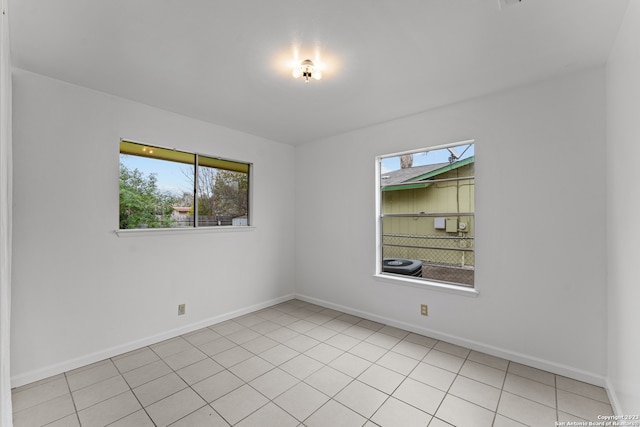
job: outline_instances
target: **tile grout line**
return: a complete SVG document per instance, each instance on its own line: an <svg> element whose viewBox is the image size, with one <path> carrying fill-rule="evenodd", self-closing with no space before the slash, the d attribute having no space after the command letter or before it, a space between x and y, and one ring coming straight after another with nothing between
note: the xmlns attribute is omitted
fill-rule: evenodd
<svg viewBox="0 0 640 427"><path fill-rule="evenodd" d="M509 368L511 363L511 361L507 361L507 365L505 369L505 375L502 382L502 385L500 389L500 394L496 407L494 419L493 425L495 422L499 413L500 402L501 402L504 391L504 387L506 383L506 379L509 372Z"/></svg>
<svg viewBox="0 0 640 427"><path fill-rule="evenodd" d="M12 398L15 404L15 398L14 394L24 392L26 392L31 389L36 388L55 381L55 377L60 376L64 376L66 381L66 377L65 373L61 373L54 376L37 381L35 383L42 383L37 386L31 384L27 384L20 387L11 388ZM53 396L42 401L43 402L36 403L21 409L18 411L11 410L13 415L25 412L34 408L38 406L49 402L58 398L63 397L66 393L58 396ZM70 390L67 382L67 388L70 396Z"/></svg>
<svg viewBox="0 0 640 427"><path fill-rule="evenodd" d="M257 412L261 410L270 403L281 409L285 413L297 420L297 418L278 405L275 401L278 397L290 390L292 388L301 383L324 395L329 399L319 407L314 410L302 423L312 416L327 404L332 401L360 415L357 411L342 403L335 398L344 390L356 381L357 381L382 393L386 396L382 402L369 417L364 417L367 422L375 423L371 420L389 400L398 389L423 362L435 368L444 369L440 367L424 361L424 360L435 348L440 342L447 343L444 341L430 339L434 342L430 347L425 344L414 342L408 339L412 334L407 331L402 338L391 333L382 332L386 325L353 316L350 320L361 319L354 323L350 321L342 320L345 323L339 325L340 330L334 329L325 325L346 315L345 313L334 316L325 315L325 317L320 317L322 312L326 310L311 310L308 307L314 304L307 303L301 304L290 304L291 300L260 310L255 313L251 313L238 317L243 319L242 323L233 318L216 325L220 326L228 322L236 325L239 329L229 332L224 335L211 328L217 324L201 328L201 330L195 331L153 344L156 346L168 341L180 339L187 343L189 347L163 357L151 346L147 346L131 351L133 352L145 349L150 350L158 359L129 370L127 373L160 361L169 368L169 372L157 378L152 379L136 386L137 388L170 374L176 375L187 386L162 398L152 404L159 402L184 390L189 389L196 395L206 403L194 411L193 411L172 422L172 424L184 418L189 416L205 407L209 408L226 420L211 404L192 387L197 384L225 371L232 375L240 381L241 385L216 398L216 401L243 386L247 385L255 392L266 398L267 402L263 405L249 413L244 415L242 419L238 420L238 423ZM368 363L368 367L354 377L349 376L350 380L341 388L330 396L305 381L313 374L326 367L336 369L329 365L338 358L346 354L363 359ZM296 380L295 384L271 398L263 394L252 385L251 382L273 371L277 368L290 375L292 375L285 369L281 368L281 366L294 359L300 356L304 356L320 364L318 369L303 378L293 376ZM389 370L402 376L402 379L396 387L389 393L386 392L359 379L364 373L374 365ZM186 381L178 371L192 366L205 360L210 360L219 365L222 370L206 377L200 379L192 384ZM261 372L258 376L247 381L235 374L231 369L241 363L255 357L257 357L263 361L272 365L267 371ZM400 372L378 363L384 358L391 354L398 355L413 361L417 361L416 365L406 373ZM252 357L240 361L229 366L220 365L214 358L215 356L225 352L233 348L240 348L247 352ZM176 369L171 365L169 365L165 359L192 350L192 348L205 355L203 358ZM491 385L479 380L476 380L461 373L462 368L467 362L472 361L471 357L473 350L467 348L468 352L463 360L460 368L456 371L452 381L444 392L444 395L434 412L432 419L440 419L435 417L435 413L441 408L444 401L448 395L455 396L450 393L454 383L461 377L467 378L485 385ZM498 409L504 397L506 380L509 374L544 385L549 385L539 380L523 376L518 373L510 372L511 367L515 367L514 362L507 360L507 364L505 369L499 396L495 411L493 411L493 423L497 421ZM278 364L273 363L261 356L265 352L278 346L282 346L294 352L294 356ZM116 369L117 375L124 381L127 386L127 391L123 392L102 400L91 405L89 407L96 405L114 397L125 393L129 391L133 394L137 402L154 425L157 423L151 419L149 414L134 391L132 386L126 379L116 364L112 357L102 362L109 361ZM404 342L411 343L427 348L427 352L419 359L407 355L394 350L399 344ZM230 341L234 346L210 355L202 350L201 347L219 339L225 339ZM371 356L364 358L352 352L354 348L363 343L385 350L376 358L375 353ZM307 353L323 344L340 352L338 356L331 358L323 357L321 353L316 353L317 359ZM203 342L199 342L197 345L188 339L186 335L195 334L205 329L213 332L218 335ZM558 402L559 398L558 379L558 374L553 374L555 406L555 416L556 420L560 419L560 410ZM296 333L296 335L285 340L271 338L266 334L283 329ZM76 417L80 423L78 408L71 390L69 380L69 372L63 372L67 390L71 398ZM294 348L294 343L286 343L299 337L303 337L314 340L313 345L308 348L295 344L295 347L303 349L303 351ZM264 338L268 339L276 344L262 350L258 343L256 346L247 348L244 346L258 339ZM354 345L350 345L349 341L343 341L345 344L340 347L326 342L339 335L348 337L357 343ZM228 338L229 336L244 331L250 331L257 336L244 342L242 337L238 337L240 341L233 340ZM367 341L377 334L381 334L387 337L398 339L387 349L388 342L382 341ZM314 325L310 328L303 332L299 332L290 326L301 321L308 322ZM265 329L263 333L253 328L266 322L272 323L275 329ZM369 330L371 333L366 336L354 329L352 335L344 332L356 326L360 328ZM280 313L276 318L270 313L269 318L260 316L258 312L266 311L269 310L274 310ZM115 377L116 375L82 387L76 391L90 387ZM546 406L536 400L514 393L515 396L541 405ZM580 393L574 393L568 390L568 393L598 402L600 401L584 395ZM473 362L491 368L497 369L486 361L480 362L473 360ZM447 355L459 357L457 353L436 349ZM464 401L484 409L485 407L466 399L458 398ZM420 411L430 415L425 411L412 405L404 400L399 401L413 407ZM74 371L78 374L89 369L86 366ZM249 319L249 316L256 316L262 320L252 323L254 319ZM289 317L282 319L284 324L272 321L285 316ZM281 311L276 307L287 304L287 308ZM415 381L439 389L427 383L413 379ZM116 422L131 415L131 413L117 420L111 423ZM402 359L397 359L391 362L403 362ZM315 316L315 321L310 321L309 318ZM310 331L317 330L317 333L313 333L309 335ZM536 369L526 365L522 365L529 368ZM350 325L345 328L343 328L346 324ZM315 337L323 337L322 340ZM304 329L307 325L302 324ZM326 330L316 329L318 328L323 328ZM397 367L402 368L402 364ZM393 332L392 329L387 332ZM447 369L443 370L451 372Z"/></svg>
<svg viewBox="0 0 640 427"><path fill-rule="evenodd" d="M304 420L300 422L293 414L289 413L286 409L281 407L275 400L276 399L299 384L303 383L304 384L323 394L330 399L322 405L306 418L305 420L311 416L321 408L329 401L332 400L332 397L328 396L321 391L317 389L311 385L305 382L305 379L317 372L324 367L328 366L328 364L324 363L312 358L312 359L317 361L323 364L323 366L308 375L303 379L293 376L298 381L290 387L283 391L277 395L272 399L265 395L269 402L257 409L253 412L242 419L244 419L250 416L261 409L269 403L271 403L283 411L294 419L300 424L302 424ZM319 342L310 348L305 351L306 352L301 352L288 346L284 343L280 342L279 344L283 345L288 348L300 354L288 360L294 360L293 359L305 354L308 351L326 341L327 340L321 341L317 340ZM278 364L276 367L274 364L274 368L253 379L252 381L273 370L277 368L280 369ZM255 389L249 382L245 383L251 387L259 393L264 396L260 391ZM313 339L316 339L308 336L303 333L299 333L299 336L303 335ZM296 331L290 328L285 325L284 327L291 330ZM290 375L292 375L285 370L282 371ZM280 365L289 362L287 360ZM286 341L287 342L296 337L294 337ZM256 357L260 357L257 353ZM240 423L243 420L239 420ZM290 323L292 324L296 322Z"/></svg>
<svg viewBox="0 0 640 427"><path fill-rule="evenodd" d="M81 422L79 416L79 412L74 399L72 391L71 391L69 382L67 377L67 373L65 371L64 376L66 385L74 408L75 414L77 420L79 425L81 426Z"/></svg>
<svg viewBox="0 0 640 427"><path fill-rule="evenodd" d="M560 412L558 398L557 376L557 375L554 374L554 392L556 411L556 421L559 421L560 417Z"/></svg>
<svg viewBox="0 0 640 427"><path fill-rule="evenodd" d="M296 377L294 377L298 382L290 387L286 390L283 391L272 399L267 396L266 396L250 384L250 382L276 369L277 367L279 370L279 365L273 365L273 368L263 373L257 377L252 379L252 380L247 382L240 378L231 371L230 372L230 368L237 365L237 364L236 364L229 367L225 367L225 370L229 372L231 374L235 376L240 380L246 385L250 387L255 391L266 398L269 401L263 405L258 408L254 411L248 414L244 417L242 419L238 420L238 423L263 408L270 403L271 403L279 408L292 417L292 418L297 420L297 418L288 412L283 408L280 407L274 400L278 397L297 385L297 384L304 383L304 379L300 379ZM291 360L296 357L305 353L300 352L299 351L288 346L284 343L283 342L279 342L279 343L296 352L299 353L298 356L294 356ZM246 326L239 324L241 323L235 322L246 328L248 328L257 333L261 336L264 337L268 338L270 337L266 337L266 335L252 329L251 326ZM294 332L298 333L298 336L302 335L304 335L292 329L287 327L287 325L278 325L281 327L277 329L284 328L286 328L293 331ZM258 357L265 361L266 362L271 364L272 363L260 357L259 353L257 354L249 350L246 350L250 352L255 356L253 357ZM226 418L212 407L213 410L221 416L224 420L230 424L232 424ZM223 397L243 386L240 386L219 397L217 398L219 399ZM206 403L207 400L205 399L199 394L194 390ZM244 348L242 344L240 344L233 342L238 346ZM321 343L322 342L318 342L318 344L316 344L311 348L313 348ZM211 406L211 404L207 402L207 405ZM289 325L293 323L296 323L292 321ZM286 360L283 364L287 362ZM296 337L291 338L292 339ZM229 319L232 320L234 319ZM291 340L286 340L289 341ZM242 343L245 344L247 343ZM282 371L285 372L287 371Z"/></svg>
<svg viewBox="0 0 640 427"><path fill-rule="evenodd" d="M341 356L337 356L337 357L333 359L327 363L322 362L312 358L312 359L317 361L323 364L323 366L307 376L302 379L297 379L300 381L287 390L287 391L294 387L298 384L303 383L308 386L321 393L329 399L323 404L315 410L303 420L299 422L302 423L311 417L329 402L333 401L343 406L357 414L353 409L347 407L339 401L335 400L335 396L337 396L340 392L344 390L351 384L357 380L357 377L353 378L345 385L332 396L329 396L321 390L319 390L312 385L307 383L305 380L318 371L325 367L330 367L328 368L335 369L328 365L329 363ZM322 341L320 341L312 347L308 349L304 352L298 352L302 355L306 355L306 353L312 349L323 343L339 350L343 353L341 355L350 352L347 350L343 350L339 348L335 347L330 344L326 344L326 341L334 336L341 333L340 331L336 331L330 328L326 328L331 330L336 333ZM276 403L274 400L279 396L287 392L285 390L273 399L270 399L272 403L284 411L298 421L298 419ZM301 333L301 335L304 335L310 338L315 339L314 337L311 337L305 333ZM359 340L361 344L365 340L360 340ZM322 326L325 322L317 326ZM286 341L285 343L281 343L286 346ZM299 351L295 349L291 350ZM350 348L354 348L354 346ZM347 329L349 328L344 328ZM357 339L359 338L354 338Z"/></svg>
<svg viewBox="0 0 640 427"><path fill-rule="evenodd" d="M148 412L146 408L142 403L127 380L114 361L112 359L112 362L118 371L129 388L129 390L134 397L138 402L142 409L154 426L157 426L157 424ZM159 356L150 346L142 347L147 348L151 351L157 356ZM130 414L126 416L130 416ZM148 365L142 365L147 366ZM125 418L127 417L122 417ZM116 422L118 421L113 421Z"/></svg>
<svg viewBox="0 0 640 427"><path fill-rule="evenodd" d="M393 395L398 389L405 381L415 370L426 356L426 355L430 353L433 348L432 346L418 362L414 368L406 375L404 377L391 393L390 392L385 400L367 420L368 421L377 425L372 419L385 404L387 402L392 398L393 398L399 401L415 408L414 406L395 397ZM405 341L406 337L411 334L407 334L397 343L383 355L374 362L372 363L374 364L383 357L390 352L392 352L395 347L401 342ZM435 416L430 414L429 413L418 408L416 409L432 417L429 424ZM397 372L392 370L390 371ZM434 345L436 345L438 341ZM418 359L413 359L416 360ZM376 365L379 366L381 365ZM388 369L390 368L385 368Z"/></svg>
<svg viewBox="0 0 640 427"><path fill-rule="evenodd" d="M436 415L442 404L446 398L453 384L460 374L460 372L462 368L468 359L468 358L471 353L471 351L469 351L462 364L455 374L456 374L453 381L452 382L449 386L438 406L434 412L433 417L434 418L441 419L436 417ZM433 350L441 340L438 340L438 342L434 345ZM474 402L469 402L472 403Z"/></svg>
<svg viewBox="0 0 640 427"><path fill-rule="evenodd" d="M202 399L205 403L204 405L187 414L172 422L172 424L179 421L184 418L198 411L207 406L208 406L217 413L221 416L210 404L206 399L199 394L196 390L192 388L192 385L187 383L173 367L169 365L161 355L157 353L157 351L150 346L142 348L147 348L157 356L159 361L161 361L172 371L157 378L155 378L137 386L137 388L163 377L171 374L172 373L176 375L182 381L186 384L186 387L176 391L146 406L143 405L136 394L131 387L129 383L125 380L131 391L134 396L140 405L151 422L156 426L158 425L151 416L147 410L148 407L163 400L187 389L191 389L196 395ZM199 348L184 338L184 335L180 335L180 336L170 339L181 338L187 342L193 347L201 351ZM179 354L185 351L191 350L189 349L178 352L165 356L168 357ZM139 368L147 366L158 361L154 361L131 370L132 371ZM201 359L200 361L197 361L181 368L180 369L193 365L205 359ZM210 358L208 354L206 358ZM202 380L203 382L206 378ZM233 374L232 372L229 373Z"/></svg>
<svg viewBox="0 0 640 427"><path fill-rule="evenodd" d="M305 380L318 371L325 367L328 367L348 376L348 375L330 366L329 367L329 363L323 363L323 367L318 369L312 373L308 375L303 379L300 379L298 384L303 383L308 386L328 397L328 400L322 405L315 410L308 416L304 420L300 421L299 420L300 424L304 424L304 422L312 416L329 402L333 400L340 405L342 403L334 399L338 394L344 390L357 379L352 377L351 376L351 380L331 396L329 396L321 390L318 389L312 385L307 383ZM291 414L285 409L281 407L275 402L272 402L290 415L295 419L298 420L293 414ZM341 355L335 358L334 360L349 352L344 350ZM289 390L297 385L292 386ZM281 396L284 392L280 394ZM353 411L350 407L349 409Z"/></svg>
<svg viewBox="0 0 640 427"><path fill-rule="evenodd" d="M202 406L178 419L170 424L173 424L185 418L207 406L217 414L226 422L230 425L234 425L230 421L225 418L224 415L217 411L212 405L213 402L208 402L208 400L194 389L191 384L186 383L183 378L179 375L177 371L173 369L170 365L167 364L172 371L182 380L187 384L187 388L191 389L191 390L206 403ZM237 378L244 383L243 385L249 385L249 384L232 372L229 368L243 362L240 362L228 367L218 364L224 368L223 370L202 380L198 382L194 383L194 385L211 377L221 372L227 371L231 375ZM220 396L216 400L221 398L239 389L242 385L235 388ZM187 389L185 388L174 393L159 400L158 402L163 400L181 391ZM198 347L194 345L185 339L190 344L194 347L201 351ZM195 362L180 369L182 369L192 365L199 362ZM207 355L207 357L217 363L213 358ZM163 358L158 355L162 360L166 363ZM234 342L237 346L241 346L241 345ZM217 354L221 353L227 350L225 350ZM239 423L242 420L238 420ZM233 321L233 319L228 320ZM184 338L182 335L180 337ZM248 416L252 414L246 415ZM259 410L260 408L256 409ZM187 351L189 350L184 350ZM179 353L174 353L177 354Z"/></svg>

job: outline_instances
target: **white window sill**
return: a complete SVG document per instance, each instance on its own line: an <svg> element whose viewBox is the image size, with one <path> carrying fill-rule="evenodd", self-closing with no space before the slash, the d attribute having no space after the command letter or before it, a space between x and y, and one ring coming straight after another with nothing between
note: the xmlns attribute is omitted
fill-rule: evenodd
<svg viewBox="0 0 640 427"><path fill-rule="evenodd" d="M376 280L388 283L398 284L417 288L426 289L442 292L460 295L468 297L477 297L479 293L476 289L442 283L403 277L399 275L383 274L380 273L373 276Z"/></svg>
<svg viewBox="0 0 640 427"><path fill-rule="evenodd" d="M254 226L217 226L213 227L200 227L170 228L158 228L136 229L130 229L114 230L118 237L154 236L166 236L173 235L196 234L217 233L254 231L256 227Z"/></svg>

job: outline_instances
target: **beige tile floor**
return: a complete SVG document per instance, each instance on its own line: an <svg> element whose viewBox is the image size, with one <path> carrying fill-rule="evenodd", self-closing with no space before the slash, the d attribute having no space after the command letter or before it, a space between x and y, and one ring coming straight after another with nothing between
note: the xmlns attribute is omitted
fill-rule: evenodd
<svg viewBox="0 0 640 427"><path fill-rule="evenodd" d="M34 383L13 390L14 426L112 426L122 427L167 426L312 427L363 426L367 427L458 426L554 426L556 421L595 421L598 415L612 415L612 410L605 389L447 343L297 300L292 300L269 308Z"/></svg>

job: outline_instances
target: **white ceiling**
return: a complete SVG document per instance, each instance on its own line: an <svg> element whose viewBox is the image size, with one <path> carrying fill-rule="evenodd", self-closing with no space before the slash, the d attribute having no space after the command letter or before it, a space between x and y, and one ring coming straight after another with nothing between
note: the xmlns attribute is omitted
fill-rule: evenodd
<svg viewBox="0 0 640 427"><path fill-rule="evenodd" d="M501 9L499 0L57 0L11 0L9 6L13 66L289 144L299 144L559 74L605 62L629 0L527 0ZM297 52L299 60L310 58L323 64L323 80L306 83L291 77L291 64Z"/></svg>

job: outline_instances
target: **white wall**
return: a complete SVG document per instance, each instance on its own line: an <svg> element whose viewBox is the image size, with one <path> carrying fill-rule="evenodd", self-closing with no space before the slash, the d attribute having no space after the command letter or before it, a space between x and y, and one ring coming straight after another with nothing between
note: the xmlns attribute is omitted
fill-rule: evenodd
<svg viewBox="0 0 640 427"><path fill-rule="evenodd" d="M14 73L14 225L12 327L12 374L14 386L109 356L225 316L224 315L292 294L293 290L293 147L255 137L16 69ZM118 225L119 141L121 137L254 163L254 218L256 227L254 231L118 238L114 232ZM178 318L176 305L186 302L187 314Z"/></svg>
<svg viewBox="0 0 640 427"><path fill-rule="evenodd" d="M640 227L636 226L640 209L640 190L637 173L640 155L640 52L637 47L640 36L640 2L631 0L607 67L607 207L608 311L609 315L608 330L608 363L610 390L614 391L613 402L618 414L640 414L640 365L637 358L640 353L640 294L638 264L638 243L640 239Z"/></svg>
<svg viewBox="0 0 640 427"><path fill-rule="evenodd" d="M606 371L605 201L605 102L604 69L597 68L458 104L300 146L296 150L296 292L312 300L326 302L371 317L590 382L603 384ZM372 278L375 268L374 156L469 139L476 139L476 286L481 295L475 298L382 282ZM419 303L429 304L429 317L420 317Z"/></svg>
<svg viewBox="0 0 640 427"><path fill-rule="evenodd" d="M0 9L2 13L0 17L0 426L12 427L12 406L10 356L11 291L12 225L12 105L11 58L8 7L6 0L0 0Z"/></svg>

